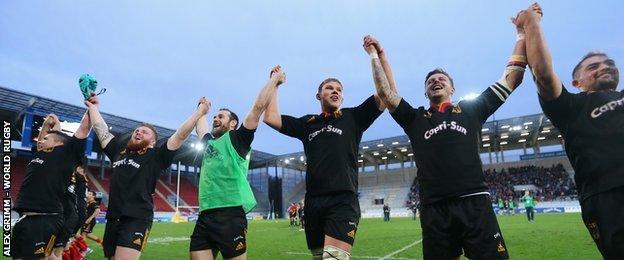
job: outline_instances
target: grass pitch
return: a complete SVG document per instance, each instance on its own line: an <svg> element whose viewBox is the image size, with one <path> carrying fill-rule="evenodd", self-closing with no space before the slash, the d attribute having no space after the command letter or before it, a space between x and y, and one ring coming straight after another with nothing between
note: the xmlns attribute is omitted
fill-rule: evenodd
<svg viewBox="0 0 624 260"><path fill-rule="evenodd" d="M524 215L508 216L499 216L498 220L510 254L511 259L602 259L582 222L580 214L567 214L535 214L536 222L528 223ZM395 218L386 223L381 219L362 219L359 226L351 259L422 259L422 248L420 223L409 218ZM311 259L306 246L304 232L296 228L290 228L285 220L273 221L249 221L248 238L248 259ZM141 259L189 259L188 247L194 223L154 223L146 248L142 255ZM101 247L90 242L90 246L95 250L87 259L104 259ZM93 232L97 235L103 237L104 224L98 224Z"/></svg>

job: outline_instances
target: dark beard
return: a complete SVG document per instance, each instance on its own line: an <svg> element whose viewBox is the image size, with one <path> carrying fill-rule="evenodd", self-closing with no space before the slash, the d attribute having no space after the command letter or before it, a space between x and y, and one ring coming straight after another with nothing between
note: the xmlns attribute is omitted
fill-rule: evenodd
<svg viewBox="0 0 624 260"><path fill-rule="evenodd" d="M597 83L599 89L602 90L614 90L616 89L619 82L619 78L616 74L611 80L599 80Z"/></svg>
<svg viewBox="0 0 624 260"><path fill-rule="evenodd" d="M150 141L144 139L140 141L135 141L134 139L130 139L127 144L127 149L131 151L139 151L144 149L148 147L150 143Z"/></svg>
<svg viewBox="0 0 624 260"><path fill-rule="evenodd" d="M217 128L213 128L213 131L212 129L211 133L214 138L218 138L227 132L227 127L226 129L223 125Z"/></svg>

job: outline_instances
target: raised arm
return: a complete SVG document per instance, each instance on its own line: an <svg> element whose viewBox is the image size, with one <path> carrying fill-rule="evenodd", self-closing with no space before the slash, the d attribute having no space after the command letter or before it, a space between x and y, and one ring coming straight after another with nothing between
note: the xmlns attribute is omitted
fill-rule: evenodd
<svg viewBox="0 0 624 260"><path fill-rule="evenodd" d="M562 89L561 81L554 71L551 55L546 42L545 37L540 24L542 15L541 7L536 2L527 9L521 11L515 21L516 25L520 26L524 29L528 62L538 89L539 95L546 101L552 100L558 98L561 93Z"/></svg>
<svg viewBox="0 0 624 260"><path fill-rule="evenodd" d="M48 114L44 120L44 121L38 135L37 140L42 140L45 136L50 130L56 130L60 132L61 128L60 122L58 118L55 114Z"/></svg>
<svg viewBox="0 0 624 260"><path fill-rule="evenodd" d="M204 135L208 133L210 131L210 127L209 127L207 115L202 115L198 120L195 127L196 134L197 134L200 140L203 139Z"/></svg>
<svg viewBox="0 0 624 260"><path fill-rule="evenodd" d="M88 111L90 122L97 136L102 148L105 148L114 137L114 135L109 132L109 128L105 122L99 111L99 100L97 96L93 95L92 97L84 101L85 105L88 107Z"/></svg>
<svg viewBox="0 0 624 260"><path fill-rule="evenodd" d="M516 42L513 49L512 54L509 60L502 77L498 82L503 85L508 87L511 91L515 90L522 82L527 62L525 38L525 33L522 27L516 23L518 18L512 18L512 22L516 25L517 35Z"/></svg>
<svg viewBox="0 0 624 260"><path fill-rule="evenodd" d="M393 112L400 103L401 98L398 93L392 71L385 53L379 42L374 37L367 35L364 39L364 48L371 58L371 62L374 80L377 94L375 99L379 98L382 103L378 102L378 107L382 110L387 106L390 112Z"/></svg>
<svg viewBox="0 0 624 260"><path fill-rule="evenodd" d="M85 139L89 135L90 127L91 129L91 124L89 115L89 111L87 110L81 119L80 124L78 128L74 134L75 137L79 139Z"/></svg>
<svg viewBox="0 0 624 260"><path fill-rule="evenodd" d="M272 68L269 79L258 95L250 111L247 115L243 124L246 128L252 130L257 128L260 116L267 108L271 102L278 87L280 85L284 83L286 79L286 75L279 65ZM281 117L279 121L281 129ZM265 119L266 121L266 114Z"/></svg>
<svg viewBox="0 0 624 260"><path fill-rule="evenodd" d="M276 90L274 91L272 92L270 101L264 113L263 118L263 122L265 123L274 129L278 131L280 131L282 127L282 122L281 115L279 111L278 102L278 91ZM278 88L278 85L276 85L276 89Z"/></svg>
<svg viewBox="0 0 624 260"><path fill-rule="evenodd" d="M197 110L182 123L182 124L171 137L168 138L167 143L167 148L172 151L179 149L190 134L200 119L206 116L211 104L204 96L198 102Z"/></svg>

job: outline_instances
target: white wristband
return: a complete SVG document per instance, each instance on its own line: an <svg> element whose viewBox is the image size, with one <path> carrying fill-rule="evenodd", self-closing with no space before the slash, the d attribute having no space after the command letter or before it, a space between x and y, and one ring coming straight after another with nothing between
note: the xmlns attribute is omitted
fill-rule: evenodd
<svg viewBox="0 0 624 260"><path fill-rule="evenodd" d="M517 34L517 36L516 41L520 41L525 39L525 35L524 33L521 33Z"/></svg>

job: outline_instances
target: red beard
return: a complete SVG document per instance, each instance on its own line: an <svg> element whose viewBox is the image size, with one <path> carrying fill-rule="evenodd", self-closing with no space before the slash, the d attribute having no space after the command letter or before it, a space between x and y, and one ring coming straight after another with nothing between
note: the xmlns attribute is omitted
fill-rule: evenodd
<svg viewBox="0 0 624 260"><path fill-rule="evenodd" d="M145 149L149 146L150 142L151 141L147 140L144 139L140 141L137 141L131 138L128 142L127 145L127 149L131 151L139 151Z"/></svg>

